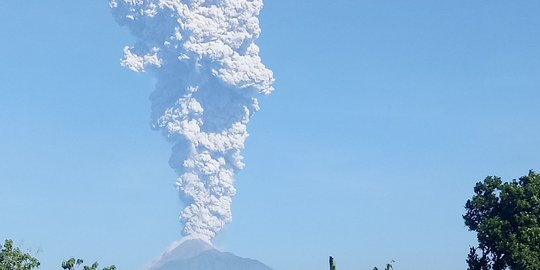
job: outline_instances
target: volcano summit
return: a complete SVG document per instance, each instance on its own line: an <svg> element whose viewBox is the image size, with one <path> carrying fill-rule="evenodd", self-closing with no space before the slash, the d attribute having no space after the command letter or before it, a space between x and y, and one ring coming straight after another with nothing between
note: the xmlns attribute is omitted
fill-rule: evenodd
<svg viewBox="0 0 540 270"><path fill-rule="evenodd" d="M146 270L272 270L271 268L256 260L240 257L228 252L221 252L205 241L197 239L191 239L184 241L168 250L159 258L149 266Z"/></svg>

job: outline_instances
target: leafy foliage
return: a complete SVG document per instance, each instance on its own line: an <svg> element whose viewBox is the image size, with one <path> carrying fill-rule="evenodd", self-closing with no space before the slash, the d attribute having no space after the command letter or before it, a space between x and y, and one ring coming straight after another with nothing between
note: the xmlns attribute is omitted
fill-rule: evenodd
<svg viewBox="0 0 540 270"><path fill-rule="evenodd" d="M393 259L391 262L387 263L385 268L383 269L386 270L393 270L393 265L395 262ZM376 267L374 267L373 270L378 270L378 268Z"/></svg>
<svg viewBox="0 0 540 270"><path fill-rule="evenodd" d="M0 245L0 270L31 270L40 267L40 262L29 254L23 252L18 248L13 248L13 241L8 239L9 240L5 240L4 246ZM74 270L85 262L81 259L70 258L69 260L62 262L62 269L67 270ZM96 262L89 266L83 266L83 270L98 270L99 264ZM116 270L116 267L113 265L108 267L103 268L102 270Z"/></svg>
<svg viewBox="0 0 540 270"><path fill-rule="evenodd" d="M540 175L531 170L528 175L504 184L499 177L494 176L485 178L483 182L478 182L473 190L475 194L465 205L467 212L463 217L468 230L477 232L478 247L471 247L467 260L468 270L503 270L508 268L517 270L526 269L540 269Z"/></svg>
<svg viewBox="0 0 540 270"><path fill-rule="evenodd" d="M66 261L62 262L62 268L65 270L74 270L82 264L85 262L81 259L79 259L71 258ZM97 270L99 265L98 262L94 262L92 265L88 266L83 266L83 270ZM103 270L116 270L116 267L114 265L107 267L103 268Z"/></svg>
<svg viewBox="0 0 540 270"><path fill-rule="evenodd" d="M38 260L27 253L23 252L18 248L13 248L13 240L5 240L4 246L0 245L1 248L0 253L0 270L30 270L39 267L40 264Z"/></svg>

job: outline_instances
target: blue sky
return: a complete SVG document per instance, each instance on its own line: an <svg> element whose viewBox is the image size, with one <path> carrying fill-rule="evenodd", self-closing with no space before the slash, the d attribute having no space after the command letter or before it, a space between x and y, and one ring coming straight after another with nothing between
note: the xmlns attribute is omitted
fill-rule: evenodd
<svg viewBox="0 0 540 270"><path fill-rule="evenodd" d="M237 175L238 193L233 204L233 221L216 240L217 245L240 256L258 259L277 270L326 269L328 254L336 257L340 269L368 269L394 259L397 269L464 269L468 247L474 244L475 235L467 231L461 219L464 203L472 194L474 183L491 174L510 179L526 174L529 169L540 170L540 34L540 1L413 1L275 0L266 2L261 18L262 34L259 43L263 60L276 76L276 91L261 101L262 109L251 121L245 155L247 167ZM133 41L127 30L116 25L105 1L4 1L0 2L1 61L0 70L0 239L11 238L21 247L37 251L45 269L58 268L60 261L72 255L117 266L121 269L136 269L162 252L169 243L179 238L181 229L177 219L180 207L174 186L175 176L167 163L171 150L161 135L149 129L149 94L154 85L150 74L137 74L119 66L123 47Z"/></svg>

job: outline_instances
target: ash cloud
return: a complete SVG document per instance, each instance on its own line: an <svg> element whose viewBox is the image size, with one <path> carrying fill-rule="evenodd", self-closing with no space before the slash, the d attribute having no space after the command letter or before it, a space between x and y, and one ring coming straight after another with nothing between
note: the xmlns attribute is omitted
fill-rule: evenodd
<svg viewBox="0 0 540 270"><path fill-rule="evenodd" d="M236 172L244 167L241 151L248 136L247 125L253 113L259 110L258 97L272 93L274 80L272 71L264 66L259 55L259 47L254 43L260 34L258 15L263 6L263 0L110 0L109 4L118 23L129 28L136 39L135 44L124 48L124 57L121 64L134 71L152 73L157 79L156 86L150 97L152 127L160 131L173 144L170 165L178 174L176 185L186 206L179 216L184 225L183 235L210 240L232 219L231 204L235 194L234 179Z"/></svg>

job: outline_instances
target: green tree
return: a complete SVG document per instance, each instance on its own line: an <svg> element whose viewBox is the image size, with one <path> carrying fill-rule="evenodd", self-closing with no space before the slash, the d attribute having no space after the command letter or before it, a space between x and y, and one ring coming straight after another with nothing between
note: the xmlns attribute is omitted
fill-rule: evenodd
<svg viewBox="0 0 540 270"><path fill-rule="evenodd" d="M4 246L0 245L0 270L31 270L40 266L40 262L29 254L23 252L18 248L13 248L13 240L5 240ZM62 268L65 270L74 270L85 262L81 259L70 258L66 261L62 262ZM92 265L88 266L83 266L83 270L98 270L99 263L95 261ZM116 270L116 266L113 265L103 268L103 270Z"/></svg>
<svg viewBox="0 0 540 270"><path fill-rule="evenodd" d="M0 244L1 249L0 252L0 270L30 270L39 267L40 264L38 260L27 253L23 252L18 248L13 248L13 241L8 239L5 242L3 246Z"/></svg>
<svg viewBox="0 0 540 270"><path fill-rule="evenodd" d="M385 268L383 269L387 270L391 270L395 269L393 267L393 265L395 262L393 259L391 262L387 263ZM373 270L379 270L378 267L374 267Z"/></svg>
<svg viewBox="0 0 540 270"><path fill-rule="evenodd" d="M468 270L502 270L506 269L521 270L540 269L540 175L531 170L528 175L504 184L500 178L493 176L485 178L483 182L478 182L473 190L475 194L465 205L466 213L463 217L466 225L470 230L477 233L478 247L471 247L467 260Z"/></svg>
<svg viewBox="0 0 540 270"><path fill-rule="evenodd" d="M81 264L85 262L81 259L79 259L71 258L66 261L62 262L62 268L65 270L73 270L81 265ZM83 270L97 270L99 265L98 262L94 262L92 265L88 266L83 266ZM116 267L114 265L107 267L103 268L103 270L116 270Z"/></svg>

